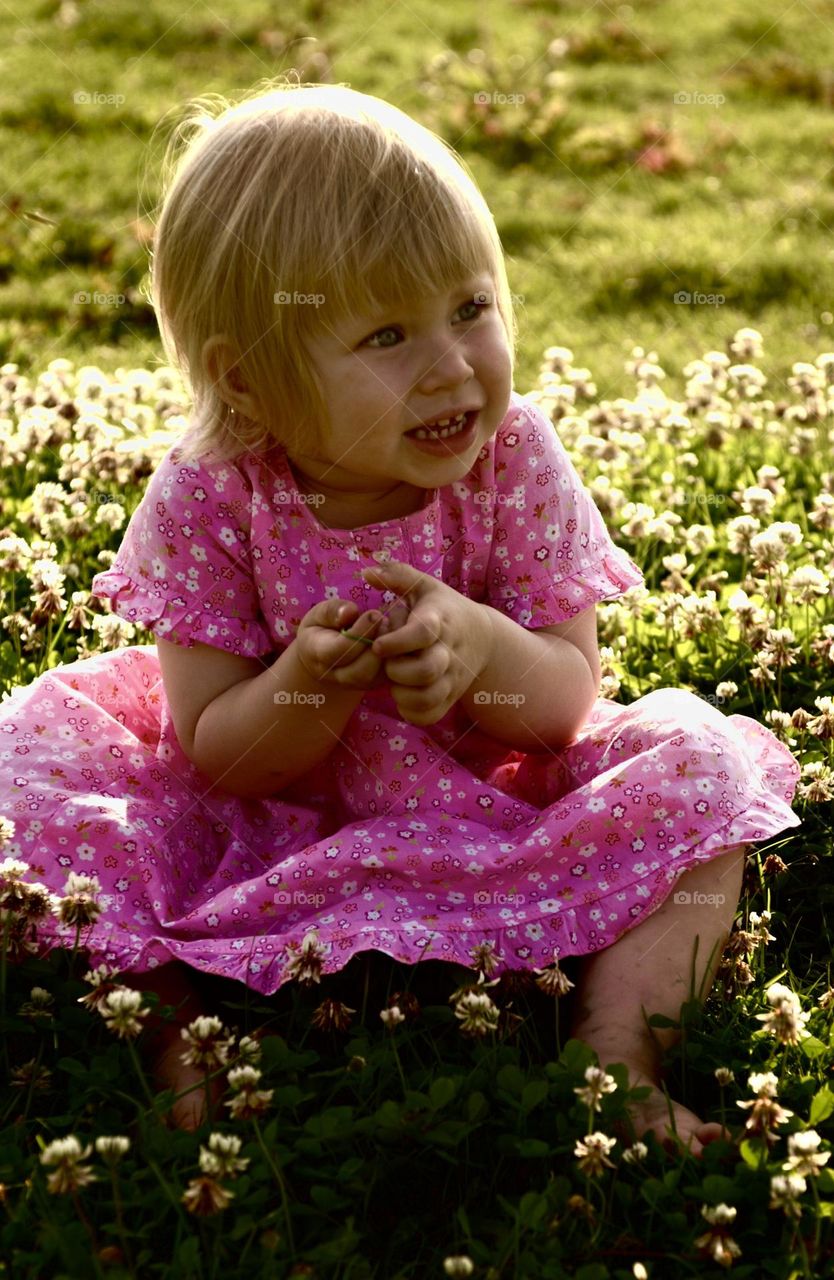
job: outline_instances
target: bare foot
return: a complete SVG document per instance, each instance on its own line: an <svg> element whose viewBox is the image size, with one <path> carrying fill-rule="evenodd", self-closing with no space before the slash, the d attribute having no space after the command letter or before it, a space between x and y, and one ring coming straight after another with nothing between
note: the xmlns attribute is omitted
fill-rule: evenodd
<svg viewBox="0 0 834 1280"><path fill-rule="evenodd" d="M628 1109L633 1121L635 1138L639 1139L648 1132L653 1132L658 1142L671 1154L678 1154L681 1144L695 1156L700 1157L706 1144L722 1138L732 1142L732 1134L716 1122L706 1122L682 1104L667 1098L660 1088L642 1076L637 1078L630 1068L630 1082L631 1086L651 1084L652 1091L644 1100L631 1103ZM618 1135L622 1141L629 1144L634 1140L625 1126L619 1126Z"/></svg>
<svg viewBox="0 0 834 1280"><path fill-rule="evenodd" d="M205 1073L194 1065L183 1063L181 1056L186 1050L186 1046L180 1034L180 1028L177 1024L162 1029L151 1047L149 1061L154 1081L158 1089L171 1089L177 1094L189 1091L174 1101L166 1118L171 1127L192 1132L201 1126L207 1119ZM222 1097L223 1086L219 1078L208 1083L213 1112Z"/></svg>

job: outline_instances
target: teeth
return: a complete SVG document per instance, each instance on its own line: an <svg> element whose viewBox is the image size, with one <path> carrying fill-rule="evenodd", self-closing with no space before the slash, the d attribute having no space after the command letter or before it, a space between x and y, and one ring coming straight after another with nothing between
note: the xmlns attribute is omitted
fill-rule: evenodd
<svg viewBox="0 0 834 1280"><path fill-rule="evenodd" d="M433 427L431 429L419 428L410 433L417 439L424 440L433 438L442 439L458 434L465 428L467 421L467 414L464 412L451 419L447 418L438 420L436 424L437 430Z"/></svg>

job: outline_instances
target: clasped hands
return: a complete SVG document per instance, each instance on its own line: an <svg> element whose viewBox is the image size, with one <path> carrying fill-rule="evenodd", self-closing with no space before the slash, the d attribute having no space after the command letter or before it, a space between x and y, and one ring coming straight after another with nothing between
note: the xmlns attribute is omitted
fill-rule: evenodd
<svg viewBox="0 0 834 1280"><path fill-rule="evenodd" d="M403 562L391 561L381 565L365 567L361 572L365 581L381 590L391 591L400 598L389 607L358 613L356 602L333 599L317 603L302 619L296 636L301 663L316 681L367 691L389 683L400 717L415 725L432 725L442 718L482 672L491 657L493 635L488 610L460 594L453 588Z"/></svg>

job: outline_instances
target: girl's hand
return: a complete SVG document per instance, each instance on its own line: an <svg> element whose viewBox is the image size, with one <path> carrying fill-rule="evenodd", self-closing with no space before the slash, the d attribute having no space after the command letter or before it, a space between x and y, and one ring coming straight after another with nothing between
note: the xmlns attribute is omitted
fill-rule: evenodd
<svg viewBox="0 0 834 1280"><path fill-rule="evenodd" d="M449 586L403 562L391 561L385 564L362 569L363 577L373 585L406 598L411 608L407 622L392 633L375 639L371 652L382 658L385 674L391 682L391 691L402 718L415 725L431 725L441 719L481 673L489 661L492 649L492 629L487 611Z"/></svg>
<svg viewBox="0 0 834 1280"><path fill-rule="evenodd" d="M302 619L296 635L299 659L313 679L323 684L330 684L367 691L385 684L386 679L380 658L371 651L374 639L394 629L405 621L407 609L399 603L391 611L369 610L357 617L358 609L355 602L329 599L315 604Z"/></svg>

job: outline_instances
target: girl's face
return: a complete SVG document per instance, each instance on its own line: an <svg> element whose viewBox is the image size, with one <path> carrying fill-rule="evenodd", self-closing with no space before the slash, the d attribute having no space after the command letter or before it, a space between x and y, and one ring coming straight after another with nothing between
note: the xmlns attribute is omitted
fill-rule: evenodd
<svg viewBox="0 0 834 1280"><path fill-rule="evenodd" d="M472 467L483 444L491 438L507 413L512 386L512 354L496 303L492 280L488 273L468 281L447 294L427 296L406 307L356 315L308 343L308 350L322 387L330 421L320 425L321 445L290 457L298 474L326 495L356 509L357 513L401 485L424 489L444 486L463 477ZM433 434L427 443L415 438L414 430L424 424L455 415L467 410L466 429L444 441Z"/></svg>

